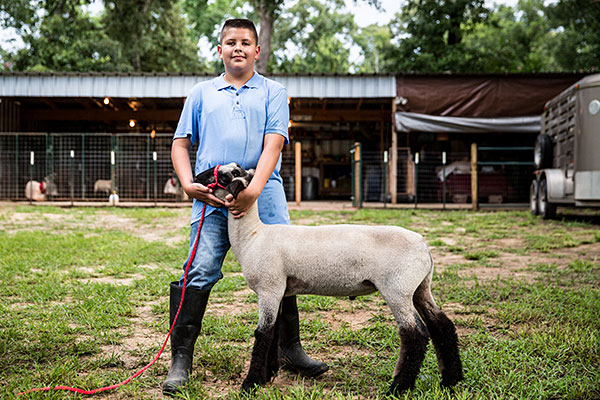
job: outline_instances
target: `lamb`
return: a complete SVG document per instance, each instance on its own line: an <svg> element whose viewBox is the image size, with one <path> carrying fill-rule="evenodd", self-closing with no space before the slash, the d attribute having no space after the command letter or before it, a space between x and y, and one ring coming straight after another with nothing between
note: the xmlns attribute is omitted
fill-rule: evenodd
<svg viewBox="0 0 600 400"><path fill-rule="evenodd" d="M94 186L94 193L100 192L104 192L106 194L111 194L112 184L111 180L104 180L100 179L95 181Z"/></svg>
<svg viewBox="0 0 600 400"><path fill-rule="evenodd" d="M349 225L318 226L266 225L259 220L258 208L255 203L244 217L235 219L230 213L228 221L229 238L234 254L242 266L243 274L250 288L258 294L259 319L249 372L242 384L242 390L249 391L268 382L277 372L277 321L280 302L284 296L300 294L353 297L379 291L391 309L399 328L401 347L388 395L397 395L413 387L425 355L430 336L435 349L443 386L451 387L463 379L463 374L455 325L436 304L430 290L433 272L433 259L422 236L409 230L393 226L371 226ZM248 184L254 173L229 164L223 167L228 172L218 173L218 181L236 197ZM210 170L204 173L209 178L214 171Z"/></svg>
<svg viewBox="0 0 600 400"><path fill-rule="evenodd" d="M58 192L52 176L46 176L42 182L31 180L26 183L25 190L25 196L28 200L41 201L45 201L47 198L47 196L57 196Z"/></svg>

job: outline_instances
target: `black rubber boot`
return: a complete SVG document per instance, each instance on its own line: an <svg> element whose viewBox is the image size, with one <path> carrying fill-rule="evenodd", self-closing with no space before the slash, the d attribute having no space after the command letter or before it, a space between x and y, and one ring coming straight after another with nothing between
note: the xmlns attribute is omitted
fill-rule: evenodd
<svg viewBox="0 0 600 400"><path fill-rule="evenodd" d="M206 307L210 292L187 287L185 291L184 301L170 338L171 344L171 363L168 375L162 386L163 395L175 395L188 381L192 366L194 346L201 329L202 320ZM170 286L170 326L172 325L180 303L183 289L177 282L172 282Z"/></svg>
<svg viewBox="0 0 600 400"><path fill-rule="evenodd" d="M316 377L326 372L329 368L327 364L322 362L311 359L304 351L300 343L299 334L299 320L296 296L283 297L280 314L279 337L279 361L282 367L306 377Z"/></svg>

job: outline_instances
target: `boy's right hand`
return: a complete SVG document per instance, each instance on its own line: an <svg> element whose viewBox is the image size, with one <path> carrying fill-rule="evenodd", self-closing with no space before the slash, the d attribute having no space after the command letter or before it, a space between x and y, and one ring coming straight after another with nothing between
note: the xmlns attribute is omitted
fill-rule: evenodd
<svg viewBox="0 0 600 400"><path fill-rule="evenodd" d="M184 191L188 194L189 197L198 199L198 200L206 203L214 207L221 207L225 205L225 203L213 195L213 191L205 186L201 184L197 183L191 183L183 187Z"/></svg>

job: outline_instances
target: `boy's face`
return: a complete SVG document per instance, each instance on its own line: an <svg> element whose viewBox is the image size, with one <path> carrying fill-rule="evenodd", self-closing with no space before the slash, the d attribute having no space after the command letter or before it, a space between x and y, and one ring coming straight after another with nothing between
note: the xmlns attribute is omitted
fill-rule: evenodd
<svg viewBox="0 0 600 400"><path fill-rule="evenodd" d="M222 59L227 72L245 72L252 71L254 67L254 62L259 59L260 47L255 41L253 34L249 29L241 28L228 28L224 33L222 41L217 47L220 59Z"/></svg>

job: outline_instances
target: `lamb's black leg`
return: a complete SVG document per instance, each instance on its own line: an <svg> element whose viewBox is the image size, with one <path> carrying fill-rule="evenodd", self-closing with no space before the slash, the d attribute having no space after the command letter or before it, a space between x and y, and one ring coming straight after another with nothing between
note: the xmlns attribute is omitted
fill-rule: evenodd
<svg viewBox="0 0 600 400"><path fill-rule="evenodd" d="M279 369L278 343L279 341L279 318L277 318L273 331L273 339L272 339L268 354L267 361L266 379L268 383L277 373Z"/></svg>
<svg viewBox="0 0 600 400"><path fill-rule="evenodd" d="M274 340L278 311L281 300L285 287L279 289L266 292L258 292L259 320L257 329L255 331L255 339L249 371L242 385L242 391L252 391L258 386L264 385L271 377L272 373L268 372L271 349L274 345L277 349L277 341Z"/></svg>
<svg viewBox="0 0 600 400"><path fill-rule="evenodd" d="M400 327L401 349L392 384L386 395L398 395L407 390L413 388L426 353L428 338L427 332L421 320L417 316L415 326L404 326Z"/></svg>
<svg viewBox="0 0 600 400"><path fill-rule="evenodd" d="M274 326L272 326L265 331L259 329L260 327L255 330L255 341L252 354L251 362L248 374L242 384L242 390L248 392L254 390L258 386L262 386L268 381L267 376L267 358L269 354L269 351L272 346L274 330Z"/></svg>
<svg viewBox="0 0 600 400"><path fill-rule="evenodd" d="M459 353L458 342L458 338L454 324L438 307L433 308L427 308L423 310L419 310L425 322L431 337L437 355L439 369L442 376L442 385L449 387L456 385L459 381L463 380L463 374L462 365Z"/></svg>
<svg viewBox="0 0 600 400"><path fill-rule="evenodd" d="M430 293L428 283L424 282L417 290L414 295L414 304L427 327L435 349L438 362L438 366L442 377L441 385L449 387L456 385L459 381L463 380L463 373L458 344L458 338L454 324L440 308L435 303Z"/></svg>

